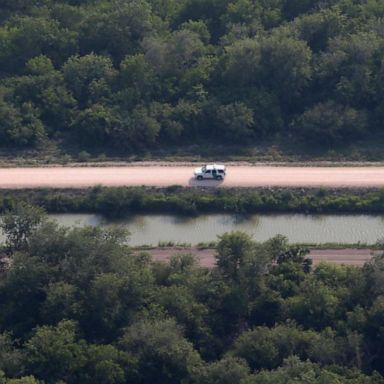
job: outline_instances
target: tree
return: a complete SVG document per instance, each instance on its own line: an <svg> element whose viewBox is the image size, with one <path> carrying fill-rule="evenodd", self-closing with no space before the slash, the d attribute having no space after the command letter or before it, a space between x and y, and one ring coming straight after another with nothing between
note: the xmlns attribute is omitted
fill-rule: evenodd
<svg viewBox="0 0 384 384"><path fill-rule="evenodd" d="M192 382L198 384L239 384L243 382L249 375L249 369L247 365L243 360L231 357L225 357L225 358L207 365L199 370L194 376Z"/></svg>
<svg viewBox="0 0 384 384"><path fill-rule="evenodd" d="M80 311L81 303L78 298L78 293L75 286L62 281L58 282L52 283L45 287L46 297L41 307L41 314L47 324L55 324L64 319L70 319L76 317Z"/></svg>
<svg viewBox="0 0 384 384"><path fill-rule="evenodd" d="M349 105L355 109L371 108L377 103L377 77L373 74L378 74L378 68L380 64L375 57L382 55L382 46L383 38L375 33L360 32L343 36L338 36L330 40L326 51L320 55L317 65L316 75L324 89L323 93L333 96L336 102Z"/></svg>
<svg viewBox="0 0 384 384"><path fill-rule="evenodd" d="M252 370L269 369L273 369L279 367L282 363L284 359L292 355L296 355L304 359L308 357L310 349L319 338L318 334L312 331L305 331L301 329L293 324L288 323L285 325L279 325L272 328L262 327L256 327L253 329L242 333L235 341L231 349L231 355L244 359L249 365Z"/></svg>
<svg viewBox="0 0 384 384"><path fill-rule="evenodd" d="M11 253L20 250L27 250L29 243L29 239L32 234L45 219L44 212L41 208L35 207L24 203L20 203L15 206L13 210L6 213L1 219L0 227L4 232L6 236L6 244L8 249Z"/></svg>
<svg viewBox="0 0 384 384"><path fill-rule="evenodd" d="M2 333L0 336L0 372L4 372L8 376L15 377L20 375L24 371L23 358L22 352L19 349L15 348L14 342L12 339L11 334L7 333ZM1 375L0 377L0 384L1 382Z"/></svg>
<svg viewBox="0 0 384 384"><path fill-rule="evenodd" d="M195 297L194 293L190 287L186 287L181 285L176 285L178 280L174 280L174 275L170 275L170 279L175 285L168 287L163 287L159 289L155 297L154 301L162 307L167 315L176 319L178 323L184 327L186 336L195 346L201 354L209 355L212 339L210 330L206 323L209 312L208 307L202 303Z"/></svg>
<svg viewBox="0 0 384 384"><path fill-rule="evenodd" d="M93 52L104 55L108 55L114 58L117 64L128 54L136 54L142 40L148 35L150 35L155 27L156 23L152 15L151 8L147 1L143 0L115 0L110 3L97 4L88 8L79 32L79 42L82 52Z"/></svg>
<svg viewBox="0 0 384 384"><path fill-rule="evenodd" d="M304 41L276 34L264 39L261 45L259 74L261 82L272 89L279 97L283 104L290 106L292 101L300 96L303 90L308 84L311 77L312 71L311 65L312 51Z"/></svg>
<svg viewBox="0 0 384 384"><path fill-rule="evenodd" d="M19 111L10 103L3 99L5 98L0 93L0 137L2 144L11 142L9 132L17 126L20 126L22 120Z"/></svg>
<svg viewBox="0 0 384 384"><path fill-rule="evenodd" d="M225 80L229 81L231 86L236 87L256 86L260 84L259 79L259 67L261 59L261 46L259 41L255 39L251 39L246 39L238 40L225 48L225 54L222 58L224 70L223 71L223 75Z"/></svg>
<svg viewBox="0 0 384 384"><path fill-rule="evenodd" d="M48 56L44 55L40 55L30 59L26 64L26 70L29 74L38 76L39 75L46 75L51 73L55 71L54 66L51 59Z"/></svg>
<svg viewBox="0 0 384 384"><path fill-rule="evenodd" d="M296 296L286 299L286 307L287 315L305 327L320 330L328 326L332 326L337 320L341 309L340 306L340 300L336 295L333 289L318 281L309 278L300 285L301 292Z"/></svg>
<svg viewBox="0 0 384 384"><path fill-rule="evenodd" d="M138 375L135 383L151 383L155 382L160 383L177 384L189 378L191 374L195 369L199 369L201 362L199 354L194 350L191 344L183 336L180 328L174 320L166 320L150 321L146 320L135 323L128 328L120 340L120 345L122 349L133 354L138 360Z"/></svg>
<svg viewBox="0 0 384 384"><path fill-rule="evenodd" d="M283 366L273 371L262 371L256 374L252 377L246 380L244 380L242 384L275 384L298 383L313 384L332 383L353 384L351 383L366 384L382 383L383 378L377 375L367 376L359 372L349 371L340 373L329 368L322 368L318 365L308 361L306 362L300 361L299 358L292 356L284 361Z"/></svg>
<svg viewBox="0 0 384 384"><path fill-rule="evenodd" d="M11 144L17 147L35 146L42 142L45 138L45 131L44 126L39 118L39 111L29 102L17 106L4 99L0 89L0 139L7 144Z"/></svg>
<svg viewBox="0 0 384 384"><path fill-rule="evenodd" d="M103 91L97 98L93 98L92 101L94 103L99 100L104 96L107 96L110 91L110 87L116 75L111 59L105 56L93 54L82 56L74 56L68 59L62 68L67 88L71 91L78 102L80 106L88 106L91 98L92 98L93 90L100 85L104 87Z"/></svg>
<svg viewBox="0 0 384 384"><path fill-rule="evenodd" d="M34 146L42 142L45 138L45 131L44 126L41 121L39 117L39 111L34 107L32 103L23 103L20 107L20 112L21 120L20 124L15 125L10 128L7 133L8 135L9 141L20 147L27 146Z"/></svg>
<svg viewBox="0 0 384 384"><path fill-rule="evenodd" d="M300 39L306 41L314 53L325 51L330 40L331 40L344 32L347 27L348 20L345 14L343 14L338 8L327 9L325 8L313 13L308 14L304 14L295 19L291 24L292 28L294 29L293 33L298 31Z"/></svg>
<svg viewBox="0 0 384 384"><path fill-rule="evenodd" d="M120 351L111 345L89 345L85 351L87 361L81 372L79 382L86 384L121 384L126 383L129 379L129 369L135 370L135 365L134 358L125 353ZM128 375L126 376L126 370Z"/></svg>
<svg viewBox="0 0 384 384"><path fill-rule="evenodd" d="M85 355L85 344L81 341L77 341L76 330L76 325L73 321L63 320L56 326L43 326L36 329L34 335L30 338L26 344L27 358L27 365L32 373L39 378L49 382L63 380L68 381L72 381L75 376L84 365L86 360Z"/></svg>
<svg viewBox="0 0 384 384"><path fill-rule="evenodd" d="M0 383L3 384L40 384L40 383L37 379L32 376L26 376L21 378L15 379L4 379L4 378L0 376ZM5 381L2 381L3 380Z"/></svg>
<svg viewBox="0 0 384 384"><path fill-rule="evenodd" d="M236 143L248 140L247 139L251 136L252 132L250 128L252 127L254 122L253 115L253 111L242 103L231 103L233 104L224 105L220 106L217 111L218 127L218 132L222 133L223 137L229 141Z"/></svg>
<svg viewBox="0 0 384 384"><path fill-rule="evenodd" d="M117 113L110 108L101 104L93 104L88 108L78 113L71 125L72 130L74 131L81 144L87 147L99 147L104 146L111 140L112 132L119 123L119 117Z"/></svg>
<svg viewBox="0 0 384 384"><path fill-rule="evenodd" d="M137 104L143 101L149 101L154 92L159 86L155 77L153 66L148 62L143 54L137 54L130 56L126 56L120 65L120 70L119 77L120 83L123 89L119 96L119 102L121 100L121 104L132 108Z"/></svg>
<svg viewBox="0 0 384 384"><path fill-rule="evenodd" d="M153 145L156 141L156 139L160 131L160 125L155 118L151 117L147 109L140 106L136 108L129 114L124 113L119 124L116 125L111 133L111 139L115 147L129 151L135 148L141 148Z"/></svg>
<svg viewBox="0 0 384 384"><path fill-rule="evenodd" d="M68 56L76 53L76 34L72 31L60 27L59 23L48 16L42 16L16 15L5 24L6 36L6 45L10 49L2 54L4 55L3 62L4 70L18 73L27 61L32 58L41 55L45 55L49 57L58 64L62 64Z"/></svg>
<svg viewBox="0 0 384 384"><path fill-rule="evenodd" d="M299 139L304 141L309 144L316 144L328 147L344 144L362 136L365 130L365 121L364 114L352 108L338 104L331 101L320 103L307 110L294 122L293 129Z"/></svg>
<svg viewBox="0 0 384 384"><path fill-rule="evenodd" d="M39 321L39 308L44 299L44 286L54 277L51 268L47 265L43 263L35 257L31 257L26 250L23 253L17 252L12 255L12 264L1 274L0 295L2 299L0 302L0 323L4 329L12 333L16 339L23 337L35 327L36 327Z"/></svg>
<svg viewBox="0 0 384 384"><path fill-rule="evenodd" d="M225 277L232 281L239 281L241 270L247 263L251 257L254 249L254 244L251 239L247 234L240 232L231 232L223 235L219 237L219 243L217 244L215 256L218 268L223 275Z"/></svg>

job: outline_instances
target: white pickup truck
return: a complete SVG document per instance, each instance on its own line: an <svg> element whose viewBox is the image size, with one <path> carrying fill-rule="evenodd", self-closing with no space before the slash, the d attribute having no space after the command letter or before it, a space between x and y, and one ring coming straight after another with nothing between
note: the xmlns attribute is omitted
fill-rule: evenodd
<svg viewBox="0 0 384 384"><path fill-rule="evenodd" d="M216 164L207 164L197 168L194 171L194 175L197 180L209 179L222 180L224 179L226 172L226 168L224 165Z"/></svg>

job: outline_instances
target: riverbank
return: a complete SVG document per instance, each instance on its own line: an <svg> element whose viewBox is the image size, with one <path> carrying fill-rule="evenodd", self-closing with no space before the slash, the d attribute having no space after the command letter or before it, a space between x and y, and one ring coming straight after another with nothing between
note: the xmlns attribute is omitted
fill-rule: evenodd
<svg viewBox="0 0 384 384"><path fill-rule="evenodd" d="M354 145L344 145L334 148L321 148L317 146L313 146L294 144L285 137L277 141L270 141L249 145L245 143L238 145L208 144L204 141L187 145L173 145L169 143L163 147L159 146L141 151L112 151L104 147L91 149L87 149L75 146L69 147L63 147L62 143L51 141L32 149L0 148L0 166L38 166L59 164L64 165L82 164L123 163L150 162L169 162L173 163L222 161L230 162L269 163L298 163L302 164L311 163L344 163L348 164L357 163L384 162L384 154L382 150L384 138L376 134L374 138L361 140Z"/></svg>
<svg viewBox="0 0 384 384"><path fill-rule="evenodd" d="M349 248L327 249L309 248L309 252L308 256L312 261L313 265L315 266L322 262L328 262L338 264L351 265L361 267L374 256L382 253L383 251L375 249L370 249L366 248L362 249L356 248ZM198 259L201 266L211 268L215 266L215 248L183 247L165 247L163 248L158 247L154 248L142 249L135 250L135 253L146 251L155 261L168 262L172 256L179 254L192 254Z"/></svg>
<svg viewBox="0 0 384 384"><path fill-rule="evenodd" d="M220 189L204 188L186 188L178 186L172 186L165 188L139 187L98 187L82 189L34 189L0 190L0 212L3 212L21 201L42 207L49 213L96 213L111 217L124 217L131 214L140 213L164 213L188 215L192 216L207 213L228 213L241 214L264 213L333 213L384 213L384 189L347 189L295 188L224 188Z"/></svg>

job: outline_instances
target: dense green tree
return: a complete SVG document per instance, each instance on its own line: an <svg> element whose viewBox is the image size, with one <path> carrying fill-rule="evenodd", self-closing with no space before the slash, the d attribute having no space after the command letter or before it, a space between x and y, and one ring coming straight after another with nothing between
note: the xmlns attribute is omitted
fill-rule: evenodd
<svg viewBox="0 0 384 384"><path fill-rule="evenodd" d="M264 40L261 46L260 75L261 82L267 86L272 88L285 104L289 102L292 97L298 97L303 89L308 83L311 77L311 65L310 65L312 53L310 49L304 41L297 39L289 38L275 34Z"/></svg>
<svg viewBox="0 0 384 384"><path fill-rule="evenodd" d="M143 0L114 0L111 2L105 2L89 8L84 21L81 26L79 33L79 41L81 52L85 53L93 52L104 55L110 55L119 63L125 55L135 53L144 37L150 34L155 27L156 22L153 18L150 7L147 1Z"/></svg>
<svg viewBox="0 0 384 384"><path fill-rule="evenodd" d="M254 123L253 114L252 110L248 108L244 104L240 103L232 103L234 104L224 105L219 107L217 111L218 129L221 135L230 141L234 140L234 141L238 142L242 140L246 140L250 136L252 132L250 129Z"/></svg>
<svg viewBox="0 0 384 384"><path fill-rule="evenodd" d="M210 364L200 369L194 376L192 382L198 384L239 384L243 382L243 380L249 376L249 368L243 360L231 357L225 357L219 361Z"/></svg>
<svg viewBox="0 0 384 384"><path fill-rule="evenodd" d="M94 54L88 54L90 55L72 57L63 65L63 72L67 87L73 94L81 106L86 106L90 101L95 102L109 95L111 83L116 76L116 72L113 67L112 62L108 57ZM98 95L96 91L101 87L101 91Z"/></svg>
<svg viewBox="0 0 384 384"><path fill-rule="evenodd" d="M119 102L125 106L132 107L142 101L149 101L153 92L155 92L157 86L153 67L148 62L143 54L138 54L136 55L128 56L121 62L120 67L119 81L123 89L120 91L119 98Z"/></svg>
<svg viewBox="0 0 384 384"><path fill-rule="evenodd" d="M41 316L45 318L48 324L55 324L62 320L75 317L80 311L80 303L77 298L78 293L74 285L63 282L50 283L45 289L46 293L46 297L44 302L41 307Z"/></svg>
<svg viewBox="0 0 384 384"><path fill-rule="evenodd" d="M2 333L0 336L0 372L4 372L8 376L15 377L21 374L24 370L23 359L23 355L21 351L15 347L14 342L12 339L11 334L7 333ZM1 374L0 376L0 383L1 381Z"/></svg>
<svg viewBox="0 0 384 384"><path fill-rule="evenodd" d="M0 272L0 376L0 382L31 383L43 380L47 383L148 383L266 383L270 382L371 384L382 383L382 376L373 370L383 371L383 299L381 283L382 257L376 257L362 269L353 267L321 264L312 270L306 262L304 249L290 246L284 237L278 236L264 243L257 243L245 234L237 232L221 235L217 245L217 265L209 269L200 267L196 258L188 253L172 257L169 263L154 262L143 252L133 253L127 244L127 233L120 228L63 228L47 220L27 225L22 246L12 250L12 261L4 264ZM119 189L115 196L140 204L139 195ZM27 216L25 210L20 212L20 218L13 212L12 221L17 223Z"/></svg>
<svg viewBox="0 0 384 384"><path fill-rule="evenodd" d="M201 354L207 353L209 350L209 343L212 342L212 336L209 328L206 323L209 312L207 306L197 300L190 288L176 285L173 285L169 287L164 287L155 295L155 302L162 306L168 315L176 319L179 324L183 325L185 330L185 334L194 344L195 348L199 350ZM174 277L169 276L173 281Z"/></svg>
<svg viewBox="0 0 384 384"><path fill-rule="evenodd" d="M114 127L111 133L111 139L114 146L121 149L128 151L134 148L142 148L153 145L156 141L156 139L159 134L161 127L158 121L150 115L149 111L144 107L140 106L136 108L129 114L124 113L121 117L119 122Z"/></svg>
<svg viewBox="0 0 384 384"><path fill-rule="evenodd" d="M173 320L165 320L161 321L141 321L128 328L120 340L120 344L123 349L133 354L138 360L138 376L135 383L151 383L155 382L164 383L179 383L188 379L194 369L198 369L201 364L200 356L194 351L192 346L183 336L181 330Z"/></svg>
<svg viewBox="0 0 384 384"><path fill-rule="evenodd" d="M110 108L101 104L93 104L88 108L78 113L74 119L71 127L82 144L87 147L100 146L105 145L106 141L110 140L113 131L119 123L119 117L117 113Z"/></svg>
<svg viewBox="0 0 384 384"><path fill-rule="evenodd" d="M338 317L338 313L340 310L340 300L337 296L332 288L325 285L325 284L312 279L308 279L301 284L300 287L301 292L297 295L286 300L286 307L287 315L306 327L316 329L322 329L328 326L332 326Z"/></svg>
<svg viewBox="0 0 384 384"><path fill-rule="evenodd" d="M293 29L292 33L294 34L298 33L300 38L308 43L313 52L320 52L326 50L329 41L344 32L347 27L348 22L346 16L341 13L339 9L320 9L318 12L302 15L294 20L289 27Z"/></svg>
<svg viewBox="0 0 384 384"><path fill-rule="evenodd" d="M363 134L365 126L365 117L363 113L352 108L348 107L329 101L329 102L317 104L303 113L295 122L293 128L305 142L327 147L336 145L345 144L345 142L351 141L355 138L361 138Z"/></svg>
<svg viewBox="0 0 384 384"><path fill-rule="evenodd" d="M68 55L75 54L77 49L76 32L60 28L57 21L49 17L39 16L34 17L25 15L26 16L17 16L10 19L3 27L5 31L0 36L4 38L3 43L9 50L2 52L3 60L3 70L19 72L25 62L31 58L42 54L50 57L59 64L63 62Z"/></svg>
<svg viewBox="0 0 384 384"><path fill-rule="evenodd" d="M317 75L322 79L324 84L331 86L327 90L328 95L334 94L338 101L345 103L356 108L372 107L376 101L375 88L376 75L378 72L378 62L377 57L382 56L383 42L383 38L379 35L375 33L368 33L364 31L344 37L337 37L329 40L329 46L327 50L320 55L318 66Z"/></svg>
<svg viewBox="0 0 384 384"><path fill-rule="evenodd" d="M10 144L17 147L34 146L42 142L45 138L45 129L39 117L37 108L36 109L31 102L23 103L18 107L7 101L1 98L1 93L0 96L0 137L2 140L2 144Z"/></svg>
<svg viewBox="0 0 384 384"><path fill-rule="evenodd" d="M0 370L0 383L3 384L40 384L40 383L37 379L32 376L26 376L21 378L13 379L5 379L7 378L3 377L1 371Z"/></svg>
<svg viewBox="0 0 384 384"><path fill-rule="evenodd" d="M370 377L357 372L346 372L344 376L343 373L334 372L330 369L322 369L316 364L301 361L295 357L290 357L285 362L283 366L274 371L262 371L251 378L247 380L244 380L243 384L288 384L286 383L315 384L329 383L336 384L366 384L381 383L383 379L379 376Z"/></svg>
<svg viewBox="0 0 384 384"><path fill-rule="evenodd" d="M35 333L26 344L27 356L27 364L32 372L39 378L48 382L56 382L60 380L73 381L77 373L83 366L85 362L85 344L81 341L77 341L76 330L76 324L71 321L63 321L54 327L44 326L36 329Z"/></svg>
<svg viewBox="0 0 384 384"><path fill-rule="evenodd" d="M0 227L6 236L6 245L11 252L28 249L29 238L39 225L42 224L45 218L44 211L40 208L29 205L25 203L19 203L10 211L1 217Z"/></svg>
<svg viewBox="0 0 384 384"><path fill-rule="evenodd" d="M133 357L126 353L120 351L111 345L89 345L85 352L87 361L81 373L79 382L85 383L108 384L122 384L127 382L135 369L135 361Z"/></svg>
<svg viewBox="0 0 384 384"><path fill-rule="evenodd" d="M21 149L51 142L64 152L75 149L108 153L132 153L175 145L195 144L203 141L207 144L271 144L286 145L300 143L300 148L305 150L315 143L323 150L345 143L354 145L360 138L367 139L381 132L383 116L384 95L381 87L383 68L382 4L376 0L357 1L333 0L275 0L271 1L223 0L75 0L13 1L5 0L0 7L0 140L3 147Z"/></svg>
<svg viewBox="0 0 384 384"><path fill-rule="evenodd" d="M280 325L273 328L261 327L257 327L252 330L244 332L234 343L231 353L236 356L245 359L252 370L259 370L263 368L271 369L276 368L281 365L284 359L291 355L297 355L304 359L308 357L312 346L320 339L319 335L312 331L304 331L292 324Z"/></svg>

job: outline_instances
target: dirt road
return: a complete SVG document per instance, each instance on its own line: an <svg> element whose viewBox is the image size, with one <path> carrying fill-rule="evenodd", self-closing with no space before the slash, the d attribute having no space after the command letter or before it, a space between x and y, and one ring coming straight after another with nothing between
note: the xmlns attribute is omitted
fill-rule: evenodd
<svg viewBox="0 0 384 384"><path fill-rule="evenodd" d="M172 185L192 186L257 187L349 187L354 188L365 187L384 187L384 167L288 167L266 166L228 166L226 179L221 182L205 180L200 182L192 178L194 166L124 166L122 167L54 167L32 168L0 168L0 188L33 188L46 187L69 188L82 188L96 185L113 186L155 186L160 187Z"/></svg>
<svg viewBox="0 0 384 384"><path fill-rule="evenodd" d="M323 261L330 262L338 264L342 264L358 266L363 266L366 261L370 260L373 255L383 253L380 251L373 251L369 249L311 249L309 256L312 260L314 265L316 265ZM191 253L197 256L202 266L210 268L214 266L215 262L214 254L216 250L212 249L205 249L189 248L185 249L169 248L157 248L146 251L151 254L154 259L160 261L167 261L173 255L183 253Z"/></svg>

